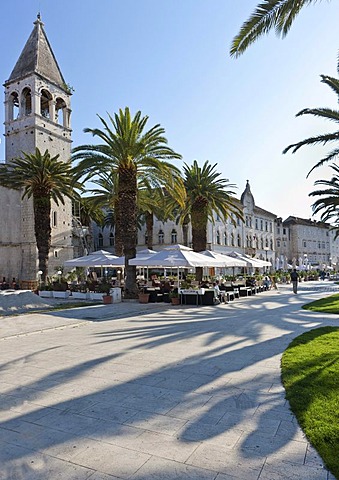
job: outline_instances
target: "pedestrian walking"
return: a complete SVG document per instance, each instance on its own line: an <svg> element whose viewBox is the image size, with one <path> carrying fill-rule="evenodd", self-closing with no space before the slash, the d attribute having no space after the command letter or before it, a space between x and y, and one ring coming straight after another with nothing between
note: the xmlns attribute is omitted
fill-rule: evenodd
<svg viewBox="0 0 339 480"><path fill-rule="evenodd" d="M297 269L294 269L291 274L291 278L293 289L293 293L296 294L297 294L297 290L298 286L299 276L296 270Z"/></svg>

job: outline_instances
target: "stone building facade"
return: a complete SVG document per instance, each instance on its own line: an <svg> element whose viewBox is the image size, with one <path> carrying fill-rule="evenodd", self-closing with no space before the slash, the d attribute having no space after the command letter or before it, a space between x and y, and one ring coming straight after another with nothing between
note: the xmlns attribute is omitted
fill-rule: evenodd
<svg viewBox="0 0 339 480"><path fill-rule="evenodd" d="M249 254L258 258L271 261L273 268L275 264L275 225L276 215L262 208L256 206L249 182L247 181L246 188L238 201L243 213L244 221L234 218L235 226L230 219L224 222L215 214L213 222L208 222L207 233L207 248L222 253L228 253L232 251ZM185 243L183 229L174 221L164 222L154 218L153 245L154 250L160 250L172 244ZM109 228L101 228L94 225L94 249L104 249L114 253L114 231ZM145 249L147 244L146 230L143 226L138 232L138 249ZM192 234L190 225L188 225L188 245L191 246Z"/></svg>
<svg viewBox="0 0 339 480"><path fill-rule="evenodd" d="M276 222L276 251L277 257L282 259L283 262L293 266L298 266L305 269L316 268L322 269L335 266L339 261L339 239L335 239L335 233L331 230L331 226L325 222L315 221L308 219L303 219L295 216L290 216L284 221L279 217Z"/></svg>
<svg viewBox="0 0 339 480"><path fill-rule="evenodd" d="M70 94L46 35L41 20L37 18L32 32L8 79L4 84L5 90L5 162L9 164L13 158L20 157L22 152L33 153L37 147L43 154L47 148L52 157L58 154L63 161L69 161L71 151ZM37 250L34 232L33 209L32 200L22 200L22 192L15 191L0 187L0 200L2 207L0 214L0 275L10 279L14 277L21 280L37 280ZM70 200L65 199L65 205L52 205L52 243L49 262L49 273L53 273L55 267L63 264L64 261L73 257L72 236L72 206Z"/></svg>

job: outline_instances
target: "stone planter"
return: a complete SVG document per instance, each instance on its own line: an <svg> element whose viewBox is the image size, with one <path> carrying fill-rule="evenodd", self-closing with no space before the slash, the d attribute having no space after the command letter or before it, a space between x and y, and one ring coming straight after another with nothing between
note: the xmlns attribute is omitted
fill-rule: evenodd
<svg viewBox="0 0 339 480"><path fill-rule="evenodd" d="M43 298L53 298L53 291L48 291L42 290L40 291L39 292L39 296Z"/></svg>
<svg viewBox="0 0 339 480"><path fill-rule="evenodd" d="M103 294L104 293L94 292L90 292L90 300L102 300Z"/></svg>
<svg viewBox="0 0 339 480"><path fill-rule="evenodd" d="M85 292L72 292L72 298L81 300L85 300L89 299L89 294Z"/></svg>
<svg viewBox="0 0 339 480"><path fill-rule="evenodd" d="M70 293L70 291L53 291L53 298L66 299L69 297Z"/></svg>

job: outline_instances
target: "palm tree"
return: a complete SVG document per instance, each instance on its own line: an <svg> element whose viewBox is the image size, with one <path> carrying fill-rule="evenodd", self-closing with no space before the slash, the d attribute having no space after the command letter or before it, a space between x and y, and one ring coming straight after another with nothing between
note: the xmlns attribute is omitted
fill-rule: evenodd
<svg viewBox="0 0 339 480"><path fill-rule="evenodd" d="M37 147L34 153L31 154L23 152L23 157L11 160L10 164L1 165L0 170L0 185L12 189L19 190L23 189L22 199L26 198L33 198L34 220L34 229L38 252L38 269L42 271L41 279L44 283L48 270L48 259L51 242L51 222L50 217L52 200L59 206L59 202L64 205L64 196L73 199L78 195L75 192L74 188L80 188L80 184L75 182L70 162L64 162L59 159L59 155L52 157L47 149L43 155Z"/></svg>
<svg viewBox="0 0 339 480"><path fill-rule="evenodd" d="M339 130L328 134L323 134L315 137L311 137L297 143L290 145L282 151L285 153L292 149L292 153L294 153L300 149L303 145L314 145L321 144L325 145L330 142L338 142L339 138ZM311 115L329 120L338 124L339 124L339 110L335 110L328 108L316 108L310 109L306 108L299 112L296 116ZM317 163L309 172L307 176L316 168L329 161L335 160L339 153L339 147L336 147ZM326 84L336 93L339 99L339 80L329 76L321 75L322 80L321 81Z"/></svg>
<svg viewBox="0 0 339 480"><path fill-rule="evenodd" d="M309 196L314 197L321 197L312 204L313 214L321 213L321 220L325 222L331 220L334 224L333 228L336 232L335 238L339 237L339 166L335 164L329 166L335 172L330 180L317 180L314 185L322 185L326 187L325 189L317 190L310 193Z"/></svg>
<svg viewBox="0 0 339 480"><path fill-rule="evenodd" d="M184 164L184 183L186 191L186 204L181 213L182 222L189 216L191 220L193 250L197 252L206 250L207 246L207 228L208 220L214 222L214 213L224 220L230 218L234 224L233 216L243 218L240 204L234 196L234 192L228 189L236 187L228 183L228 179L219 178L221 174L215 170L217 164L211 165L207 160L201 168L195 160L191 166ZM202 269L196 269L197 280L202 280Z"/></svg>
<svg viewBox="0 0 339 480"><path fill-rule="evenodd" d="M180 181L180 171L166 160L181 159L180 155L167 146L167 140L164 136L165 131L160 125L156 125L149 130L144 132L149 117L143 116L139 110L132 119L129 109L126 107L124 111L120 109L119 114L109 115L111 126L99 115L100 120L104 126L103 130L86 128L85 131L100 139L104 143L96 145L83 145L74 149L73 160L80 160L80 164L76 167L80 177L87 179L93 175L108 169L115 171L118 179L117 186L118 206L116 218L116 225L120 231L125 257L125 269L126 273L125 294L126 298L133 298L137 296L136 275L136 267L128 265L128 261L136 256L137 234L137 202L138 178L142 177L145 185L154 186L162 186L168 183L172 185L174 179Z"/></svg>
<svg viewBox="0 0 339 480"><path fill-rule="evenodd" d="M248 20L242 26L239 32L233 40L230 51L231 56L238 57L253 43L263 35L269 33L273 28L276 34L285 37L289 30L292 24L302 8L312 3L316 3L317 0L263 0L258 5Z"/></svg>

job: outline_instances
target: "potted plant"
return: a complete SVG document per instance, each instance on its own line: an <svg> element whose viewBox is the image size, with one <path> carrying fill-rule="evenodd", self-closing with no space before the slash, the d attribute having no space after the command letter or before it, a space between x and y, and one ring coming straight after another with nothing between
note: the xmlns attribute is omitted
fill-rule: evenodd
<svg viewBox="0 0 339 480"><path fill-rule="evenodd" d="M112 302L112 295L110 295L111 284L110 286L110 284L106 282L102 282L102 283L98 285L97 289L98 293L101 293L102 299L104 304L111 304Z"/></svg>
<svg viewBox="0 0 339 480"><path fill-rule="evenodd" d="M140 291L139 294L139 303L148 303L149 301L150 294L148 293L143 292L145 291Z"/></svg>
<svg viewBox="0 0 339 480"><path fill-rule="evenodd" d="M179 305L180 303L179 291L176 287L174 290L169 293L169 297L171 301L172 305Z"/></svg>

